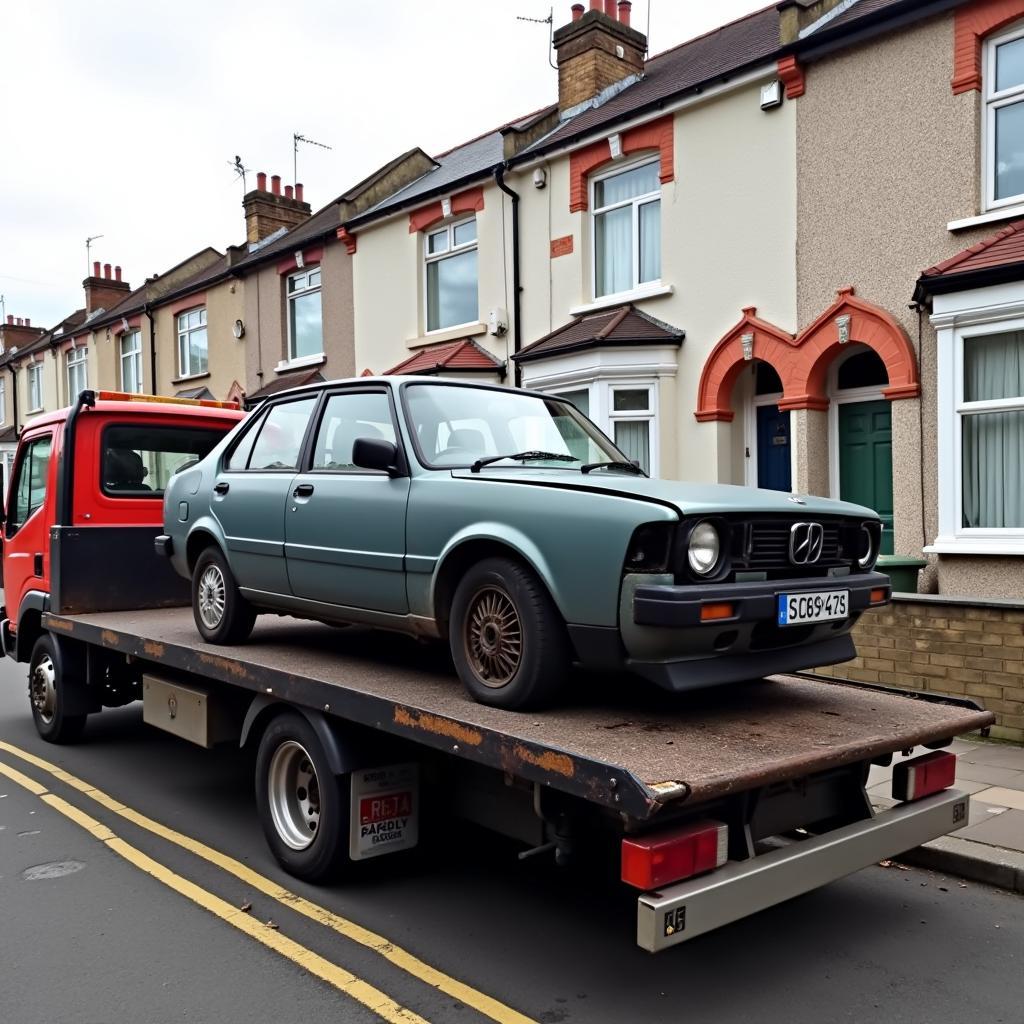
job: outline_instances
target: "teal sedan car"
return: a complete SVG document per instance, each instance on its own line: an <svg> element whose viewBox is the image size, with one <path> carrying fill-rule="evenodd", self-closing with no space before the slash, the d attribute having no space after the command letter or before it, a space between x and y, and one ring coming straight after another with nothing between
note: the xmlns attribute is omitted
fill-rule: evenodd
<svg viewBox="0 0 1024 1024"><path fill-rule="evenodd" d="M672 690L687 690L839 662L855 655L850 629L867 607L889 601L888 578L873 571L883 527L873 510L841 502L742 487L650 479L570 403L539 393L435 378L380 377L311 385L278 395L233 430L205 459L172 477L165 494L165 531L156 546L191 583L195 623L206 642L231 645L245 641L259 612L287 613L332 623L357 623L448 641L457 671L469 693L482 703L509 708L537 707L554 701L572 663L591 669L630 671Z"/></svg>

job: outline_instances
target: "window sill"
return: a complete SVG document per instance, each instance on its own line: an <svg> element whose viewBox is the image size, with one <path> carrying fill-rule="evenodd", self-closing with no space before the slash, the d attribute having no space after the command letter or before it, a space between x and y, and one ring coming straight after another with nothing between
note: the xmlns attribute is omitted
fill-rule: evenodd
<svg viewBox="0 0 1024 1024"><path fill-rule="evenodd" d="M939 537L930 545L924 546L923 551L927 554L989 556L1024 556L1024 533L1013 537L999 538Z"/></svg>
<svg viewBox="0 0 1024 1024"><path fill-rule="evenodd" d="M44 412L44 407L36 407L38 408L31 409L27 411L26 415L35 415L40 414Z"/></svg>
<svg viewBox="0 0 1024 1024"><path fill-rule="evenodd" d="M274 371L280 374L303 368L323 365L326 361L326 354L322 352L313 355L301 357L288 360L283 360L274 367Z"/></svg>
<svg viewBox="0 0 1024 1024"><path fill-rule="evenodd" d="M183 383L211 378L211 373L208 371L202 373L183 376L180 376L171 380L171 385L177 385Z"/></svg>
<svg viewBox="0 0 1024 1024"><path fill-rule="evenodd" d="M1021 203L1000 208L978 215L948 222L947 231L954 232L1020 217L1024 214L1024 203Z"/></svg>
<svg viewBox="0 0 1024 1024"><path fill-rule="evenodd" d="M486 333L488 329L486 324L477 321L437 330L418 337L406 339L405 343L408 348L413 349L444 342L482 335Z"/></svg>
<svg viewBox="0 0 1024 1024"><path fill-rule="evenodd" d="M581 315L621 305L674 294L674 287L670 285L659 285L638 288L629 291L603 296L599 299L589 303L569 308L569 314L573 316Z"/></svg>

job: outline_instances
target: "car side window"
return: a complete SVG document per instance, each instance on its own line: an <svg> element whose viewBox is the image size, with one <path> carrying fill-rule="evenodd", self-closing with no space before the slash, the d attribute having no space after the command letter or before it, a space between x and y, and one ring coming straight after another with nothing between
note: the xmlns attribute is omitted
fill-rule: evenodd
<svg viewBox="0 0 1024 1024"><path fill-rule="evenodd" d="M262 427L262 419L249 426L242 436L234 445L224 462L224 470L237 471L246 469L257 437Z"/></svg>
<svg viewBox="0 0 1024 1024"><path fill-rule="evenodd" d="M11 484L7 522L7 535L12 536L43 503L46 495L52 446L52 434L34 439L25 445Z"/></svg>
<svg viewBox="0 0 1024 1024"><path fill-rule="evenodd" d="M270 409L260 429L248 461L248 470L276 470L297 468L300 451L307 426L317 400L316 395L305 399L279 404Z"/></svg>
<svg viewBox="0 0 1024 1024"><path fill-rule="evenodd" d="M383 439L396 444L396 435L387 394L382 392L357 392L332 395L326 403L317 434L312 465L313 471L356 470L352 457L354 442L360 438Z"/></svg>

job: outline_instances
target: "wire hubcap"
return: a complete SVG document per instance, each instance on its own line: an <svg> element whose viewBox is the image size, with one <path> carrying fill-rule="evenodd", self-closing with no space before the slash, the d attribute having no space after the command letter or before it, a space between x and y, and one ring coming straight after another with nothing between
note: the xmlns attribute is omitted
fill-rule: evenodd
<svg viewBox="0 0 1024 1024"><path fill-rule="evenodd" d="M219 625L224 614L226 599L226 584L220 568L215 564L211 564L204 569L200 578L198 589L198 600L200 616L204 624L209 628L214 629Z"/></svg>
<svg viewBox="0 0 1024 1024"><path fill-rule="evenodd" d="M508 684L516 674L522 661L523 642L521 622L513 601L504 590L488 585L478 591L471 600L467 613L465 632L465 646L468 659L475 673L482 683L490 688L500 688Z"/></svg>

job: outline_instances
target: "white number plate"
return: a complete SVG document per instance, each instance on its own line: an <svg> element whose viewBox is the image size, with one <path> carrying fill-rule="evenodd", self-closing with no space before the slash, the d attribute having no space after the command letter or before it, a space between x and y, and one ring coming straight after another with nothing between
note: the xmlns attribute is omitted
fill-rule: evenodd
<svg viewBox="0 0 1024 1024"><path fill-rule="evenodd" d="M848 617L849 593L846 589L839 591L809 592L778 595L778 626L787 626L808 623L843 619Z"/></svg>

